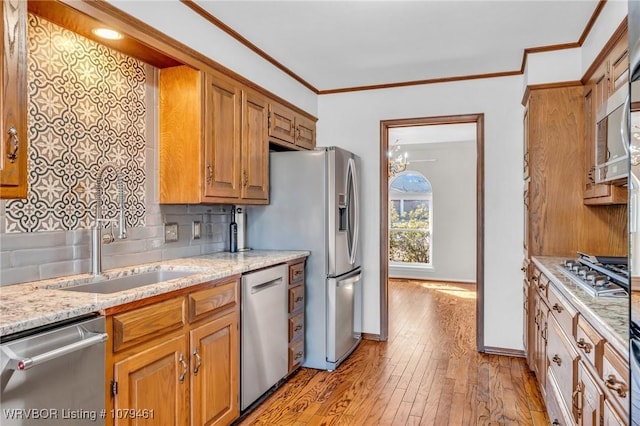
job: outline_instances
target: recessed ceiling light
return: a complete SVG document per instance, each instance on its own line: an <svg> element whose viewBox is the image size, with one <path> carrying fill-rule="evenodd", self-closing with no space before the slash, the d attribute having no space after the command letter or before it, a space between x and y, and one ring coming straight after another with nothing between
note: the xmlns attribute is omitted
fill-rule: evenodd
<svg viewBox="0 0 640 426"><path fill-rule="evenodd" d="M93 33L97 36L105 39L114 40L118 40L123 38L123 35L117 31L105 28L97 28L92 30Z"/></svg>

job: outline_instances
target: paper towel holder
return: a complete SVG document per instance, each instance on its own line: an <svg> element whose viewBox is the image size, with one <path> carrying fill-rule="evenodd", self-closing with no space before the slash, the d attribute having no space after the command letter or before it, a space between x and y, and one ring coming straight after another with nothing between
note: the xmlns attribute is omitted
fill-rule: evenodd
<svg viewBox="0 0 640 426"><path fill-rule="evenodd" d="M237 243L238 241L237 248L238 252L248 251L252 249L247 246L247 220L246 209L241 206L236 206L236 220L238 233Z"/></svg>

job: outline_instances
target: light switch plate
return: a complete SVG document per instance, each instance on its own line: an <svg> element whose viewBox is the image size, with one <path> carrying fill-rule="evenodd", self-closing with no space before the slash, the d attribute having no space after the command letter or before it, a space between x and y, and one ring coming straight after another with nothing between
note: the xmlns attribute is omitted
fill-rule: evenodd
<svg viewBox="0 0 640 426"><path fill-rule="evenodd" d="M166 242L173 242L178 241L178 224L176 223L165 223L164 227L165 241Z"/></svg>
<svg viewBox="0 0 640 426"><path fill-rule="evenodd" d="M192 232L193 238L194 240L202 238L201 237L201 222L199 221L193 221Z"/></svg>

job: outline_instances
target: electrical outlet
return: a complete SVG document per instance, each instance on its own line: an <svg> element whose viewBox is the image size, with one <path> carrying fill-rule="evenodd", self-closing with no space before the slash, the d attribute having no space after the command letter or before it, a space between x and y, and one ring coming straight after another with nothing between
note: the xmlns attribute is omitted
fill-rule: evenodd
<svg viewBox="0 0 640 426"><path fill-rule="evenodd" d="M193 238L194 240L202 238L201 237L201 222L199 221L193 221L192 226L192 232Z"/></svg>
<svg viewBox="0 0 640 426"><path fill-rule="evenodd" d="M165 241L166 242L173 242L178 241L178 224L176 223L165 223L164 227Z"/></svg>

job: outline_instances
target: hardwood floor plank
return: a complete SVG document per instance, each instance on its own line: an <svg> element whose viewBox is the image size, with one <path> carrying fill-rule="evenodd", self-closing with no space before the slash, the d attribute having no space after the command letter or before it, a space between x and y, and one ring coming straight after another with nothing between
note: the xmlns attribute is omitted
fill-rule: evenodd
<svg viewBox="0 0 640 426"><path fill-rule="evenodd" d="M389 339L385 342L365 341L333 372L302 368L237 425L299 426L320 425L369 426L376 424L388 426L423 425L436 426L479 425L549 425L545 407L534 376L522 358L477 353L475 347L475 286L420 281L389 280Z"/></svg>

